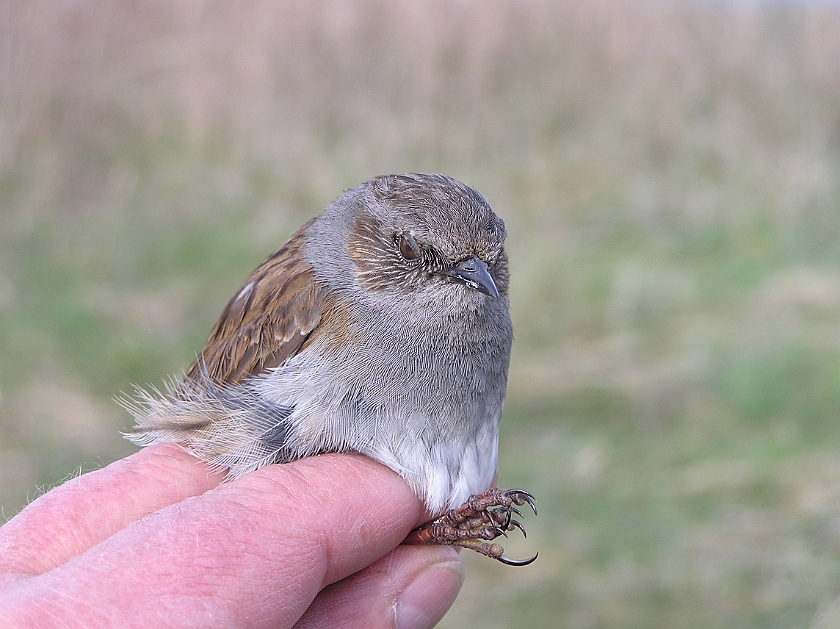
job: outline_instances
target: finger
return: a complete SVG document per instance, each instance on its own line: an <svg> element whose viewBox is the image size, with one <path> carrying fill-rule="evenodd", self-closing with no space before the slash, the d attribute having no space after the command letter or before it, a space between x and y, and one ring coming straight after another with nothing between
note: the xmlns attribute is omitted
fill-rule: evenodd
<svg viewBox="0 0 840 629"><path fill-rule="evenodd" d="M463 582L464 570L457 552L452 547L428 546L400 546L386 556L367 568L323 590L296 625L294 629L315 629L326 626L336 629L364 627L371 628L427 629L435 626L453 603Z"/></svg>
<svg viewBox="0 0 840 629"><path fill-rule="evenodd" d="M223 476L209 471L207 466L177 446L161 445L148 448L99 470L75 478L41 496L0 528L0 583L16 575L41 574L86 551L131 523L156 511L191 496L198 495L219 484Z"/></svg>
<svg viewBox="0 0 840 629"><path fill-rule="evenodd" d="M423 506L403 480L392 471L362 456L324 455L285 465L273 465L161 510L131 524L82 555L18 588L7 601L4 617L25 612L28 623L58 615L84 618L90 625L105 616L114 625L144 624L148 626L253 626L290 627L296 622L322 588L371 564L397 546L422 516Z"/></svg>

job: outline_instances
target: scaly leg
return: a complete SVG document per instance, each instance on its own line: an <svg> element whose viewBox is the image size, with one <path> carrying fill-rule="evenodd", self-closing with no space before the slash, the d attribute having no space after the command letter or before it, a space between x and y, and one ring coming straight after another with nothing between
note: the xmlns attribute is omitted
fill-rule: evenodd
<svg viewBox="0 0 840 629"><path fill-rule="evenodd" d="M403 543L410 544L452 545L471 549L508 565L523 566L532 563L538 556L523 560L514 560L505 556L503 547L496 543L487 543L501 536L507 537L507 532L517 528L525 535L525 529L519 521L513 518L513 514L522 516L516 506L528 505L537 514L534 495L519 489L501 490L497 488L492 488L482 493L472 496L462 505L412 531Z"/></svg>

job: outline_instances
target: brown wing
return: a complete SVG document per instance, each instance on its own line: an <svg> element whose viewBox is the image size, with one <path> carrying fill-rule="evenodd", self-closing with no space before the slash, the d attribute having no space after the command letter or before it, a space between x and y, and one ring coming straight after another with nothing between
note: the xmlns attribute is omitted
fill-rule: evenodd
<svg viewBox="0 0 840 629"><path fill-rule="evenodd" d="M215 381L234 384L246 377L280 365L284 360L298 351L308 335L319 324L323 305L323 290L315 284L311 266L303 260L302 248L310 221L292 235L285 245L261 264L226 306L201 352L187 373L187 377L196 378L203 369Z"/></svg>

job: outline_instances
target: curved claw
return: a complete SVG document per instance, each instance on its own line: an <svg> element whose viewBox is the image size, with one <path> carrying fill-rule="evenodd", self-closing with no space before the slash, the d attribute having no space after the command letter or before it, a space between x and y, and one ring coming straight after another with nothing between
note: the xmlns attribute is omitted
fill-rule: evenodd
<svg viewBox="0 0 840 629"><path fill-rule="evenodd" d="M510 517L508 513L503 520L498 519L496 511L485 511L484 514L486 520L496 533L496 535L503 535L505 530L507 530Z"/></svg>
<svg viewBox="0 0 840 629"><path fill-rule="evenodd" d="M504 554L497 558L501 563L512 566L526 566L534 562L538 558L538 553L532 557L528 559L524 560L514 560L507 557Z"/></svg>
<svg viewBox="0 0 840 629"><path fill-rule="evenodd" d="M508 532L518 528L526 538L527 536L524 526L515 516L523 517L522 511L516 507L528 504L536 516L535 497L529 492L519 489L501 490L497 488L491 488L485 492L472 496L461 506L448 512L439 518L416 529L406 538L405 543L414 544L431 544L450 545L467 548L511 566L526 566L537 560L538 554L526 560L516 560L505 556L503 547L496 543L487 543L500 536L508 537Z"/></svg>
<svg viewBox="0 0 840 629"><path fill-rule="evenodd" d="M489 524L485 525L485 530L490 530L494 532L494 537L502 536L507 537L506 531L508 530L508 526L509 522L507 520L503 523L499 523L494 520L490 520ZM484 538L487 539L493 539L491 538Z"/></svg>
<svg viewBox="0 0 840 629"><path fill-rule="evenodd" d="M511 488L504 491L504 495L511 496L515 494L529 498L533 500L536 498L531 493L526 490L519 488Z"/></svg>
<svg viewBox="0 0 840 629"><path fill-rule="evenodd" d="M527 533L524 527L518 520L512 519L509 523L508 530L513 530L514 528L519 529L522 533L524 538L527 538Z"/></svg>
<svg viewBox="0 0 840 629"><path fill-rule="evenodd" d="M504 492L504 495L512 499L516 505L528 504L537 516L537 510L535 505L536 499L531 493L524 490L514 488L516 489L510 489Z"/></svg>
<svg viewBox="0 0 840 629"><path fill-rule="evenodd" d="M500 528L504 531L508 530L512 516L511 510L507 510L505 514L505 518L503 522L500 526Z"/></svg>

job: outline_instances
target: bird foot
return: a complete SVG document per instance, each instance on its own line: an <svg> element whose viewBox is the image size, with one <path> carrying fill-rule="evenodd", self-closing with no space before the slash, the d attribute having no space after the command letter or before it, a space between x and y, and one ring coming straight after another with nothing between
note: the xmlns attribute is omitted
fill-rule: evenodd
<svg viewBox="0 0 840 629"><path fill-rule="evenodd" d="M503 547L499 544L490 542L500 536L507 536L507 532L517 528L526 536L525 527L512 515L522 515L517 506L528 505L537 514L534 496L526 491L518 489L503 490L496 488L492 488L482 493L472 496L462 505L412 531L403 543L410 544L452 545L471 549L508 565L523 566L530 564L537 558L537 554L527 560L514 560L505 556Z"/></svg>

